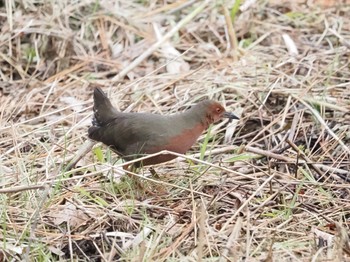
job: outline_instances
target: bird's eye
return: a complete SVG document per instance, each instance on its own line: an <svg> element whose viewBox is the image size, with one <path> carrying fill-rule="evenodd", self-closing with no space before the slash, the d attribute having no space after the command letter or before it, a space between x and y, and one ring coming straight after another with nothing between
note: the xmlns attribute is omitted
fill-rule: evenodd
<svg viewBox="0 0 350 262"><path fill-rule="evenodd" d="M222 109L218 107L217 106L216 111L217 113L221 113L222 111Z"/></svg>

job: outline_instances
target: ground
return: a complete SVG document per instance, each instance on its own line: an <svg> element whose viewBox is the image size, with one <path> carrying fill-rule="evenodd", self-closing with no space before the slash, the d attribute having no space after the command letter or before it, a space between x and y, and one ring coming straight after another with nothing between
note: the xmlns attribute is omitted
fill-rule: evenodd
<svg viewBox="0 0 350 262"><path fill-rule="evenodd" d="M5 1L0 1L0 196L1 202L0 261L304 261L350 261L349 229L350 225L350 35L350 4L346 1L110 1ZM126 176L120 168L122 161L104 145L97 144L84 155L80 150L88 143L87 132L92 116L92 91L99 86L110 96L113 104L122 112L148 112L166 115L183 111L202 99L208 98L220 101L228 110L240 116L239 121L223 121L211 127L187 154L173 161L154 166L153 175L147 167ZM77 155L82 157L72 168L66 168Z"/></svg>

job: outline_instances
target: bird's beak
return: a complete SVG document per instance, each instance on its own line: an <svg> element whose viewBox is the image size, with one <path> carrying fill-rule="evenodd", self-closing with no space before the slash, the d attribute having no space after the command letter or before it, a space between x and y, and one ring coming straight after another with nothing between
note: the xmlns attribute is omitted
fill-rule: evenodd
<svg viewBox="0 0 350 262"><path fill-rule="evenodd" d="M225 118L229 118L230 120L235 119L239 119L237 116L232 113L228 112L225 112L223 116Z"/></svg>

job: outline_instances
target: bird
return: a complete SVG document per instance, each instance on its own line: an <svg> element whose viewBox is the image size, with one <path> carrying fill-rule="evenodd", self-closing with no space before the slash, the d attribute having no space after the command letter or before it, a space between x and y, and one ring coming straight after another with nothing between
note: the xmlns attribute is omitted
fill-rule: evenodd
<svg viewBox="0 0 350 262"><path fill-rule="evenodd" d="M239 118L232 113L227 112L221 104L212 100L206 100L199 102L186 111L170 115L162 115L150 113L126 113L118 111L112 104L110 100L100 87L95 87L93 94L93 102L94 100L92 125L88 130L88 137L93 140L100 142L108 146L118 155L126 161L134 160L143 156L166 150L181 154L185 154L193 145L201 134L212 124L217 122L224 118L235 119ZM156 156L152 157L133 163L133 167L137 168L145 166L154 165L169 161L177 157L171 154L161 154Z"/></svg>

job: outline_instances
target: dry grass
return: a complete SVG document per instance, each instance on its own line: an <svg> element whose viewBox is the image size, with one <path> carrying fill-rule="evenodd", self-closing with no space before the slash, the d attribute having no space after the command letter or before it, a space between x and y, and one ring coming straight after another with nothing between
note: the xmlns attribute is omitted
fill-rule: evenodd
<svg viewBox="0 0 350 262"><path fill-rule="evenodd" d="M233 17L231 10L233 3L208 1L16 1L0 1L0 196L1 202L0 261L117 261L350 261L349 229L350 225L350 49L350 5L324 7L288 4L278 5L264 1L257 1ZM114 104L122 111L144 111L165 114L177 112L205 97L219 99L230 111L243 112L238 123L222 123L213 127L208 134L203 136L187 157L155 167L159 178L149 176L147 169L142 170L132 179L117 173L118 158L105 147L98 145L80 160L74 169L65 172L65 166L86 140L92 113L92 89L101 86L112 98ZM136 180L143 182L143 188L137 188Z"/></svg>

